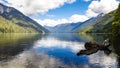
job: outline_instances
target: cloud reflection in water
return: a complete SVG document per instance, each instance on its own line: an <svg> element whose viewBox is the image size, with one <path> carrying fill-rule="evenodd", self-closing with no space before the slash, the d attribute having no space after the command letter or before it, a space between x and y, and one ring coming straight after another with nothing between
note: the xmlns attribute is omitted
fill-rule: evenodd
<svg viewBox="0 0 120 68"><path fill-rule="evenodd" d="M42 40L38 40L36 43L35 41L34 48L42 47L47 48L55 47L66 48L70 48L72 51L73 52L75 53L82 49L84 49L84 42L79 42L67 41L63 41L53 38L43 38Z"/></svg>
<svg viewBox="0 0 120 68"><path fill-rule="evenodd" d="M90 60L90 62L86 64L81 65L81 64L78 66L77 66L73 64L69 64L71 65L67 64L64 63L58 59L52 57L44 53L39 53L39 54L37 53L33 50L28 50L30 51L25 51L22 53L16 56L14 59L7 62L2 62L1 60L0 64L0 68L82 68L80 67L85 68L109 68L108 65L110 65L110 67L115 68L116 64L115 58L110 57L106 57L102 55L100 56L101 55L97 56L99 55L96 56L96 54L89 56ZM94 58L95 57L97 58Z"/></svg>
<svg viewBox="0 0 120 68"><path fill-rule="evenodd" d="M88 56L89 58L90 63L93 64L98 64L103 68L116 68L117 64L117 60L115 54L113 53L112 52L109 56L107 55L102 51L99 51L96 53Z"/></svg>
<svg viewBox="0 0 120 68"><path fill-rule="evenodd" d="M64 63L58 59L51 57L43 53L39 53L39 54L34 51L35 50L31 50L29 51L25 51L22 53L16 56L14 59L7 62L2 62L1 60L0 64L1 62L0 67L1 68L62 68L60 67L65 68L78 68L78 66L73 65L75 64L71 65L73 64L69 65L68 63L68 65Z"/></svg>

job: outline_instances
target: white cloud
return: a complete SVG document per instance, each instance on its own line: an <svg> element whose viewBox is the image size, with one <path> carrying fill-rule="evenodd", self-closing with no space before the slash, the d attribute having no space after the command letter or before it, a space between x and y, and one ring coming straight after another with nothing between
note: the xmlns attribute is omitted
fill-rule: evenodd
<svg viewBox="0 0 120 68"><path fill-rule="evenodd" d="M70 17L71 18L65 19L66 18L56 20L50 19L43 19L45 20L37 19L33 19L43 26L47 25L48 26L55 26L59 24L70 23L82 22L88 19L88 17L84 15L75 14Z"/></svg>
<svg viewBox="0 0 120 68"><path fill-rule="evenodd" d="M43 26L46 26L44 25L49 26L54 26L58 24L59 24L56 20L48 19L43 20L39 19L33 19Z"/></svg>
<svg viewBox="0 0 120 68"><path fill-rule="evenodd" d="M10 4L6 4L13 7L14 7L19 10L25 14L29 15L33 15L39 13L43 14L47 12L52 9L58 8L62 6L66 3L70 4L76 1L77 0L8 0L6 1ZM5 1L3 0L0 2Z"/></svg>
<svg viewBox="0 0 120 68"><path fill-rule="evenodd" d="M33 19L43 26L46 26L44 25L49 26L55 26L59 24L68 23L70 22L66 19L60 19L56 20L48 19L40 20L42 19Z"/></svg>
<svg viewBox="0 0 120 68"><path fill-rule="evenodd" d="M90 1L92 0L83 0L86 2Z"/></svg>
<svg viewBox="0 0 120 68"><path fill-rule="evenodd" d="M51 18L56 16L54 15L46 14L46 16Z"/></svg>
<svg viewBox="0 0 120 68"><path fill-rule="evenodd" d="M71 22L82 22L88 19L88 17L84 15L81 15L75 14L71 16L70 19Z"/></svg>
<svg viewBox="0 0 120 68"><path fill-rule="evenodd" d="M86 12L86 16L91 17L89 18L97 16L99 13L96 13L94 12L90 9L89 8Z"/></svg>
<svg viewBox="0 0 120 68"><path fill-rule="evenodd" d="M86 15L90 17L93 17L101 13L104 13L105 14L110 12L116 9L117 9L119 2L120 1L114 0L94 0L94 2L93 0L89 6L88 5L88 10L86 11Z"/></svg>

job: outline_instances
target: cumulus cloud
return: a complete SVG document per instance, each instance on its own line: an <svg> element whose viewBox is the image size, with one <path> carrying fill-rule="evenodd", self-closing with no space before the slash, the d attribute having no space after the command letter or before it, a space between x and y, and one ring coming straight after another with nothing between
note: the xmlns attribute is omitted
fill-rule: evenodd
<svg viewBox="0 0 120 68"><path fill-rule="evenodd" d="M75 14L71 16L70 19L71 22L82 22L88 19L88 17L84 15L81 15Z"/></svg>
<svg viewBox="0 0 120 68"><path fill-rule="evenodd" d="M93 0L89 6L88 5L88 10L86 11L86 15L90 17L92 17L96 16L101 13L104 13L105 14L110 12L116 9L117 9L119 2L120 1L114 0L94 0L94 2Z"/></svg>
<svg viewBox="0 0 120 68"><path fill-rule="evenodd" d="M76 1L74 0L7 0L7 3L6 4L10 6L14 7L19 10L25 14L30 15L34 15L38 13L44 14L45 13L49 11L50 10L61 7L62 6L66 3L70 4ZM1 0L2 3L4 0Z"/></svg>
<svg viewBox="0 0 120 68"><path fill-rule="evenodd" d="M75 14L73 15L67 19L65 18L56 20L48 19L40 20L42 19L33 19L43 26L47 25L48 26L55 26L59 24L70 23L83 22L88 19L90 19L88 17L84 15Z"/></svg>

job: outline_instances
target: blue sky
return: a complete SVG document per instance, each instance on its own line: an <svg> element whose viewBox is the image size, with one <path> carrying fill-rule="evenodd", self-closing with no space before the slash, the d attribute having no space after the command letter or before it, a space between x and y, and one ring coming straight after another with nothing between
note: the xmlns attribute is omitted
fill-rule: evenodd
<svg viewBox="0 0 120 68"><path fill-rule="evenodd" d="M26 15L30 17L36 21L43 26L55 26L59 24L68 23L73 23L82 22L89 19L89 18L94 17L100 14L100 13L104 13L105 14L110 12L116 9L118 6L120 0L0 0L0 3L2 3L9 6L13 7L17 9Z"/></svg>
<svg viewBox="0 0 120 68"><path fill-rule="evenodd" d="M65 4L65 5L55 9L51 10L49 10L49 13L48 11L46 15L40 15L42 14L37 15L37 17L42 19L51 18L57 19L64 18L68 18L72 15L75 14L79 14L84 15L86 10L87 10L88 6L89 5L91 1L87 2L86 2L82 0L75 0L77 1L71 4ZM54 15L52 17L48 16L50 15Z"/></svg>

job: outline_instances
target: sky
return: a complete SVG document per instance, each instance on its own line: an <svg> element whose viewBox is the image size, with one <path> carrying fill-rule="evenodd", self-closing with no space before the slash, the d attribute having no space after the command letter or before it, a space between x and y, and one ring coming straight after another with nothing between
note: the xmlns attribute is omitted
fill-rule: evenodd
<svg viewBox="0 0 120 68"><path fill-rule="evenodd" d="M28 16L34 20L36 21L43 26L55 26L59 24L70 23L84 22L85 21L102 13L105 14L110 12L116 9L117 9L118 5L120 1L120 0L0 0L0 4L1 3L8 6L13 7L17 9L27 16Z"/></svg>

